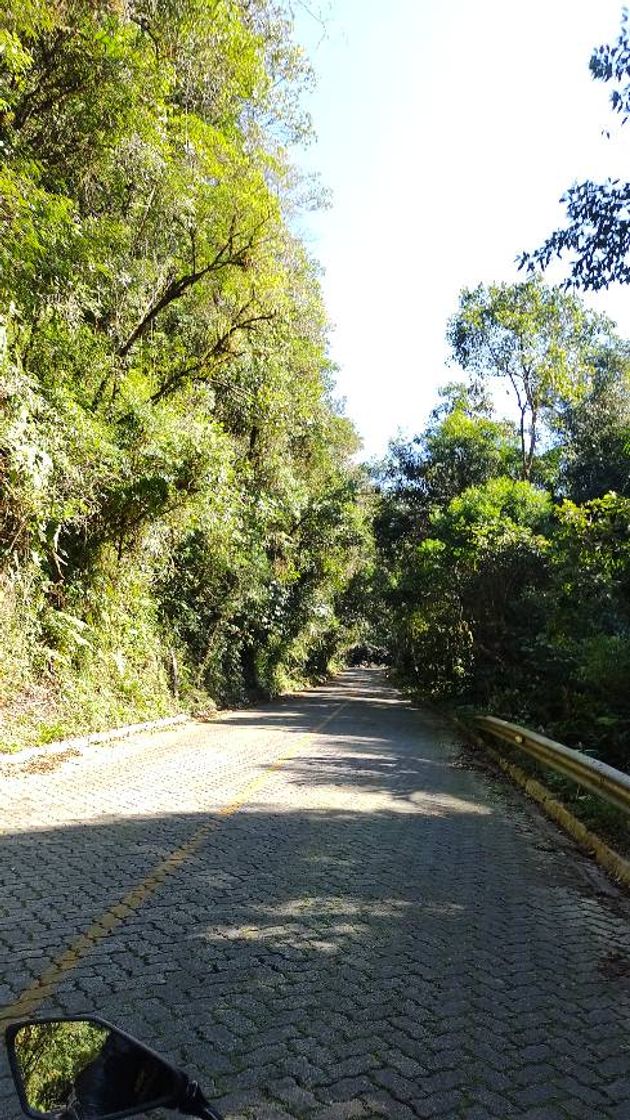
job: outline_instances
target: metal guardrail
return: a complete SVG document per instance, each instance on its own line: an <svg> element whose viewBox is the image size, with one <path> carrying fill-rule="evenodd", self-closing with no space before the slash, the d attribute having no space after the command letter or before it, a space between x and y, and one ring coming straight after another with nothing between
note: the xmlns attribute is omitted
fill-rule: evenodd
<svg viewBox="0 0 630 1120"><path fill-rule="evenodd" d="M547 766L608 801L630 815L630 776L602 762L523 727L492 716L477 716L473 721L476 727L522 750Z"/></svg>

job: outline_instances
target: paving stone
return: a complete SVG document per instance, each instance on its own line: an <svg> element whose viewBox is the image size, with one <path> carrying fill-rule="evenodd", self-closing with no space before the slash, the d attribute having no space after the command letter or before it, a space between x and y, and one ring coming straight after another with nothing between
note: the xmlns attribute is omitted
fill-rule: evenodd
<svg viewBox="0 0 630 1120"><path fill-rule="evenodd" d="M317 1099L314 1094L302 1088L293 1079L287 1078L283 1080L269 1083L269 1091L280 1100L293 1112L298 1115L311 1110L317 1105Z"/></svg>
<svg viewBox="0 0 630 1120"><path fill-rule="evenodd" d="M215 720L99 747L42 774L28 774L0 761L4 793L0 807L0 999L9 1004L81 935L179 849L182 859L147 892L143 905L119 907L117 923L47 993L40 1011L98 1011L144 1039L201 1081L231 1120L362 1120L371 1117L488 1120L525 1116L532 1120L630 1120L630 987L601 968L611 953L629 953L630 905L518 792L482 773L452 765L460 748L439 716L402 701L377 671L352 670L327 686L260 709L222 714ZM5 1067L0 1060L0 1120L17 1120L19 1110Z"/></svg>
<svg viewBox="0 0 630 1120"><path fill-rule="evenodd" d="M366 1116L366 1111L362 1103L358 1101L346 1101L333 1104L322 1110L320 1110L313 1114L314 1120L353 1120Z"/></svg>

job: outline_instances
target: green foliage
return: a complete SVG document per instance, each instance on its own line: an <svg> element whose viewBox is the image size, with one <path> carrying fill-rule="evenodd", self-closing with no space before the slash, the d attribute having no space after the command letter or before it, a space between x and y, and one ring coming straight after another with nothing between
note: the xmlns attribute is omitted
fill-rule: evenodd
<svg viewBox="0 0 630 1120"><path fill-rule="evenodd" d="M383 604L381 631L400 675L420 693L481 709L543 729L572 744L581 745L625 769L630 765L630 598L629 391L627 346L612 336L606 323L584 314L578 301L533 285L527 288L492 288L464 294L458 315L450 324L450 337L472 375L469 387L449 386L424 433L408 444L394 444L378 479L380 494L375 523ZM495 419L488 402L480 398L480 378L506 376L530 410L529 435ZM544 441L530 427L540 416L544 421Z"/></svg>
<svg viewBox="0 0 630 1120"><path fill-rule="evenodd" d="M3 228L0 256L0 604L6 624L1 641L2 738L9 743L165 711L203 698L234 699L325 668L353 638L339 611L369 542L361 476L352 464L357 439L331 402L326 320L315 267L283 218L293 207L297 184L283 144L310 135L299 97L311 75L282 8L267 0L188 0L175 4L35 0L27 5L0 7L0 212Z"/></svg>
<svg viewBox="0 0 630 1120"><path fill-rule="evenodd" d="M582 290L599 290L614 282L626 283L630 282L628 208L630 197L630 182L609 178L599 183L588 180L573 184L560 199L566 206L567 224L551 234L538 250L520 255L520 265L532 273L539 269L546 269L554 259L568 258L569 269L566 284ZM591 75L597 80L614 83L610 99L613 110L621 115L623 126L627 123L630 106L630 32L628 10L623 8L620 33L616 43L600 45L593 53L590 62Z"/></svg>
<svg viewBox="0 0 630 1120"><path fill-rule="evenodd" d="M449 322L448 335L455 359L481 381L496 377L508 383L518 410L521 451L521 478L530 479L539 442L541 422L549 422L560 401L574 402L579 399L588 386L592 368L592 352L610 333L611 325L604 318L587 311L578 299L555 288L548 288L538 280L516 285L492 285L462 292L459 311Z"/></svg>
<svg viewBox="0 0 630 1120"><path fill-rule="evenodd" d="M442 403L433 411L426 431L408 444L400 442L391 444L390 455L377 478L378 486L395 501L383 502L376 513L375 528L381 549L396 551L409 536L417 540L426 535L432 510L443 507L468 486L481 484L504 473L518 473L516 436L512 424L492 419L490 402L480 394L459 383L452 383L441 390Z"/></svg>
<svg viewBox="0 0 630 1120"><path fill-rule="evenodd" d="M507 632L515 638L529 622L534 605L528 592L544 577L547 542L544 532L550 516L549 498L528 483L499 477L477 487L468 487L444 508L431 514L429 533L407 559L404 572L396 583L394 606L403 609L403 618L396 637L417 677L432 694L464 690L474 681L477 689L488 694L510 670L503 654ZM404 619L409 610L408 628Z"/></svg>
<svg viewBox="0 0 630 1120"><path fill-rule="evenodd" d="M603 351L596 364L593 380L588 392L579 400L564 407L559 422L561 436L559 461L561 486L564 493L578 502L585 501L611 491L630 497L630 358L627 345L618 344L613 350Z"/></svg>
<svg viewBox="0 0 630 1120"><path fill-rule="evenodd" d="M15 1039L15 1052L27 1102L32 1109L43 1114L56 1111L65 1107L72 1097L75 1082L81 1071L98 1058L109 1035L108 1029L99 1027L86 1021L50 1023L32 1023L20 1029Z"/></svg>

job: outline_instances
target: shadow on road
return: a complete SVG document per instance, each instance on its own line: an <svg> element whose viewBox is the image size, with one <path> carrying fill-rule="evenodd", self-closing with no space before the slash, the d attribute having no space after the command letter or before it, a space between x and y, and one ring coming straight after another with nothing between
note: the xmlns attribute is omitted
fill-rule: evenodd
<svg viewBox="0 0 630 1120"><path fill-rule="evenodd" d="M4 836L0 877L6 906L0 924L2 992L7 1003L27 987L70 942L206 821L217 824L200 846L135 913L95 946L65 978L42 1010L97 1011L131 1030L184 1066L225 1103L227 1114L279 1120L337 1107L337 1116L519 1116L542 1104L571 1117L579 1085L598 1115L612 1117L627 1045L630 1023L630 981L607 979L601 961L628 945L627 912L609 908L585 889L579 869L561 852L540 850L529 810L494 798L478 776L452 768L433 717L419 717L410 705L390 705L387 690L366 702L357 683L356 696L327 733L283 766L247 807L231 816L186 813L126 818ZM256 726L311 730L318 704L325 715L353 691L352 684L288 702L284 711L256 712ZM1 1116L17 1114L5 1080L0 1085ZM229 719L247 723L250 712Z"/></svg>

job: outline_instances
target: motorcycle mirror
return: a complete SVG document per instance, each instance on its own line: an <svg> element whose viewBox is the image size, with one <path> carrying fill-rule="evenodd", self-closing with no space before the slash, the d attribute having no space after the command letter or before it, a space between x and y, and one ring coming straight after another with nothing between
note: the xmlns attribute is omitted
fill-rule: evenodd
<svg viewBox="0 0 630 1120"><path fill-rule="evenodd" d="M82 1018L51 1018L13 1024L5 1030L11 1070L23 1111L32 1118L53 1117L57 1120L107 1120L129 1116L159 1107L177 1107L197 1087L181 1072L134 1038L98 1017L90 1016Z"/></svg>

